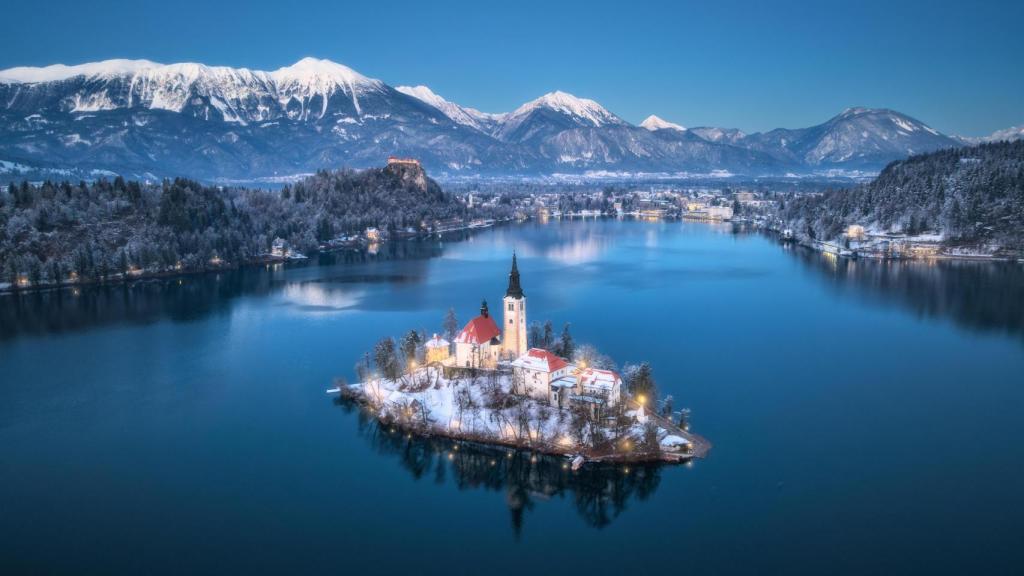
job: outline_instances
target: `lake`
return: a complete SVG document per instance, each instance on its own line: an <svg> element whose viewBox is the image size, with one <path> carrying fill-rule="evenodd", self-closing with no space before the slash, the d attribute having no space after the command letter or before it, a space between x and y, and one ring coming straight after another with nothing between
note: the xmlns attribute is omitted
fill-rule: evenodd
<svg viewBox="0 0 1024 576"><path fill-rule="evenodd" d="M459 238L382 245L378 254L339 253L306 265L265 267L187 278L0 298L0 570L4 573L243 573L450 574L597 573L1020 574L1024 563L1024 265L963 262L899 263L835 260L722 224L589 220L503 226ZM324 392L338 375L354 379L354 363L381 337L415 328L437 333L450 305L463 323L475 315L484 297L495 307L504 293L512 250L518 254L530 321L570 322L575 341L591 343L620 363L649 360L660 388L691 413L692 428L715 444L708 458L686 466L587 467L577 473L563 470L561 460L412 439L377 427L356 409L339 404Z"/></svg>

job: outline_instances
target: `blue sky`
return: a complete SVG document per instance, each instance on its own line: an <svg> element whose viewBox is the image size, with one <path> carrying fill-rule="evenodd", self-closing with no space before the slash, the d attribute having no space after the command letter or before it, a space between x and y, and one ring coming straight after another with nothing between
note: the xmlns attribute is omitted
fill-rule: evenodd
<svg viewBox="0 0 1024 576"><path fill-rule="evenodd" d="M184 0L154 2L6 0L0 11L6 21L0 67L82 62L110 58L144 58L164 62L190 61L273 70L308 55L332 59L391 84L425 84L450 100L488 111L506 111L555 88L596 100L629 121L638 122L651 113L688 126L709 125L736 127L749 131L818 124L848 106L887 107L902 111L951 134L978 135L1024 122L1024 2L868 1L766 2L717 0L664 2L444 2L290 2L255 0L236 3Z"/></svg>

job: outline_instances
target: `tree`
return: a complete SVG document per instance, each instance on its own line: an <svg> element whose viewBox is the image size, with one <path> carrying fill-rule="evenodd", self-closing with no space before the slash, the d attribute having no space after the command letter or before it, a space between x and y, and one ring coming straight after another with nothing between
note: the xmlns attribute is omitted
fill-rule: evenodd
<svg viewBox="0 0 1024 576"><path fill-rule="evenodd" d="M573 356L571 358L575 364L599 369L614 370L615 365L611 358L599 352L593 345L587 344L581 344L575 347Z"/></svg>
<svg viewBox="0 0 1024 576"><path fill-rule="evenodd" d="M454 308L449 308L444 318L442 325L445 337L450 343L454 342L458 328L458 322Z"/></svg>
<svg viewBox="0 0 1024 576"><path fill-rule="evenodd" d="M378 341L374 349L374 361L380 374L384 377L390 379L397 379L401 373L396 353L394 340L390 337L385 337Z"/></svg>
<svg viewBox="0 0 1024 576"><path fill-rule="evenodd" d="M359 381L364 382L370 378L370 359L368 353L364 353L363 357L355 364L355 370Z"/></svg>
<svg viewBox="0 0 1024 576"><path fill-rule="evenodd" d="M416 360L417 354L416 356L417 350L421 342L420 335L414 330L410 330L402 339L401 347L405 360L410 363Z"/></svg>
<svg viewBox="0 0 1024 576"><path fill-rule="evenodd" d="M646 361L625 372L627 377L626 386L632 396L638 400L642 395L648 402L658 397L657 387L653 376L651 367Z"/></svg>
<svg viewBox="0 0 1024 576"><path fill-rule="evenodd" d="M543 334L543 330L540 324L535 322L530 325L528 333L528 347L533 348L542 348Z"/></svg>
<svg viewBox="0 0 1024 576"><path fill-rule="evenodd" d="M551 321L547 320L544 324L543 331L543 335L541 343L541 347L547 350L551 350L554 345L553 327Z"/></svg>
<svg viewBox="0 0 1024 576"><path fill-rule="evenodd" d="M556 348L556 353L560 356L567 358L572 358L575 351L575 346L570 331L570 324L566 323L563 328L559 343Z"/></svg>

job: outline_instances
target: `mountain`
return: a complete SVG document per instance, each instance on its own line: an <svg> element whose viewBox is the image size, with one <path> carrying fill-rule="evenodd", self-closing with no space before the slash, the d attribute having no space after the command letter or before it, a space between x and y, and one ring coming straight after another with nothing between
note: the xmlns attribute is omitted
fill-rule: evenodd
<svg viewBox="0 0 1024 576"><path fill-rule="evenodd" d="M959 141L967 145L975 145L983 143L1006 141L1014 141L1024 139L1024 126L1017 126L994 131L991 135L980 137L966 137L960 136L954 137Z"/></svg>
<svg viewBox="0 0 1024 576"><path fill-rule="evenodd" d="M390 154L416 156L428 165L454 171L470 167L510 170L527 163L516 149L502 145L480 131L455 123L440 111L381 82L329 61L306 58L291 66L268 72L190 64L163 65L145 61L109 61L72 67L18 68L0 72L0 159L19 164L106 170L146 178L186 174L207 179L251 179L309 173L325 167L365 167L377 165Z"/></svg>
<svg viewBox="0 0 1024 576"><path fill-rule="evenodd" d="M400 92L418 99L442 112L456 123L476 129L491 135L507 114L494 114L482 112L473 108L465 107L451 102L438 95L426 86L420 85L413 87L399 85L396 89Z"/></svg>
<svg viewBox="0 0 1024 576"><path fill-rule="evenodd" d="M655 115L649 115L639 126L650 131L654 131L667 129L682 132L686 131L686 128L680 125L666 121Z"/></svg>
<svg viewBox="0 0 1024 576"><path fill-rule="evenodd" d="M746 138L747 134L737 129L722 128L714 127L696 127L689 130L691 132L708 141L718 143L724 143L735 144Z"/></svg>
<svg viewBox="0 0 1024 576"><path fill-rule="evenodd" d="M414 156L440 178L462 175L534 175L589 172L724 173L752 176L800 173L833 169L878 170L889 162L919 152L962 145L964 141L944 136L921 122L891 110L852 108L821 125L746 135L739 130L710 127L686 128L652 116L636 127L592 100L557 90L503 114L490 114L443 99L426 86L396 88L329 60L306 58L273 72L190 63L166 65L144 60L111 60L74 66L20 67L0 71L0 179L86 178L113 173L148 179L186 174L207 180L228 181L288 180L326 168L375 166L389 155Z"/></svg>
<svg viewBox="0 0 1024 576"><path fill-rule="evenodd" d="M782 162L813 167L875 168L888 162L915 154L962 145L958 141L942 134L923 123L906 115L887 109L849 108L821 125L800 129L780 129L745 136L741 141L744 146L765 152Z"/></svg>

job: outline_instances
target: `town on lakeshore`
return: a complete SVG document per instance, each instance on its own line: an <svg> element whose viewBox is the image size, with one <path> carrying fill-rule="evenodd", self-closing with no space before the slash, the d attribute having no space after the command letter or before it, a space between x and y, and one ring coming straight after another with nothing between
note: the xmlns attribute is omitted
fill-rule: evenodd
<svg viewBox="0 0 1024 576"><path fill-rule="evenodd" d="M328 393L339 394L343 399L361 404L385 425L402 428L412 434L445 436L454 439L526 449L569 457L566 466L576 469L588 462L687 461L707 455L711 445L706 439L689 431L686 410L674 414L671 397L659 400L650 365L643 364L616 371L608 358L587 345L575 345L567 325L559 339L553 338L549 322L541 334L531 334L527 322L527 298L523 289L517 259L513 253L507 288L501 302L501 326L484 299L477 314L451 340L437 333L426 339L411 330L398 344L386 337L374 346L372 368L369 354L355 367L360 381L350 385L340 378ZM444 324L449 334L454 331L454 315L451 310Z"/></svg>

